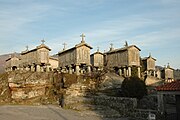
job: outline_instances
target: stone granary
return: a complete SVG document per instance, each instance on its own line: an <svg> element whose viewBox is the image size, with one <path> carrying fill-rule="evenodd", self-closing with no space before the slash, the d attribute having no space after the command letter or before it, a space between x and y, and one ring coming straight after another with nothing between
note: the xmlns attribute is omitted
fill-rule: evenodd
<svg viewBox="0 0 180 120"><path fill-rule="evenodd" d="M125 47L117 49L114 49L111 44L110 50L107 52L105 52L105 62L106 62L108 67L115 69L119 74L120 75L125 75L123 76L128 77L132 75L132 72L136 71L138 77L140 77L140 51L141 51L137 46L133 45L128 46L127 42L126 41Z"/></svg>
<svg viewBox="0 0 180 120"><path fill-rule="evenodd" d="M38 71L36 72L43 71L49 71L49 65L50 67L49 58L49 52L51 49L43 43L46 41L42 40L42 44L38 46L35 49L29 50L28 51L28 47L25 51L22 52L20 58L21 56L20 64L20 68L24 70L25 68L25 70Z"/></svg>
<svg viewBox="0 0 180 120"><path fill-rule="evenodd" d="M49 57L50 69L50 71L55 70L58 68L58 64L59 64L58 58L54 57L50 56L52 57Z"/></svg>
<svg viewBox="0 0 180 120"><path fill-rule="evenodd" d="M20 61L19 56L15 55L17 54L15 53L12 55L6 60L5 69L6 72L11 71L13 71L19 69L19 59Z"/></svg>
<svg viewBox="0 0 180 120"><path fill-rule="evenodd" d="M166 68L165 66L164 69L163 68L161 75L163 76L161 76L165 81L166 82L170 82L174 81L174 69L170 67L169 62Z"/></svg>
<svg viewBox="0 0 180 120"><path fill-rule="evenodd" d="M92 54L91 55L90 57L93 70L98 70L103 69L104 65L104 54L99 51L99 47L96 52Z"/></svg>
<svg viewBox="0 0 180 120"><path fill-rule="evenodd" d="M82 38L81 43L78 44L71 48L66 50L65 47L65 45L63 51L61 51L58 53L59 63L59 68L62 72L66 72L70 73L70 74L74 72L78 75L81 73L89 72L91 71L90 54L90 49L92 49L92 47L87 44L84 39L85 35L83 33L81 36Z"/></svg>
<svg viewBox="0 0 180 120"><path fill-rule="evenodd" d="M160 72L164 69L162 68L160 68L156 66L155 70L156 68L156 77L159 79L163 78L161 77L162 75L161 76L162 72Z"/></svg>
<svg viewBox="0 0 180 120"><path fill-rule="evenodd" d="M151 56L151 54L149 54L149 57L146 57L142 59L143 66L145 67L145 74L147 75L154 76L155 78L156 74L155 69L156 71L155 67L155 63L156 59Z"/></svg>

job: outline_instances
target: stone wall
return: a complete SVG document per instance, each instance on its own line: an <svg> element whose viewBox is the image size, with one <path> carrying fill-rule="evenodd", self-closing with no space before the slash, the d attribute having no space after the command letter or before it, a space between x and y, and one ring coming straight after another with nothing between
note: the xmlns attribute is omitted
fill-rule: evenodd
<svg viewBox="0 0 180 120"><path fill-rule="evenodd" d="M95 96L93 97L94 101L95 106L96 105L100 105L107 106L120 112L122 116L129 116L129 113L134 110L137 106L137 100L135 98L131 98L117 97L101 96Z"/></svg>

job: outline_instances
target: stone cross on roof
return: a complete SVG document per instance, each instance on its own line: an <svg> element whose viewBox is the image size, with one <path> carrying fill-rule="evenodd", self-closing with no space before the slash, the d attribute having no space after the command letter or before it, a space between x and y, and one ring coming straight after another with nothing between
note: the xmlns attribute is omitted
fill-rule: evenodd
<svg viewBox="0 0 180 120"><path fill-rule="evenodd" d="M170 68L170 66L168 62L167 68Z"/></svg>
<svg viewBox="0 0 180 120"><path fill-rule="evenodd" d="M113 44L111 42L110 47L110 51L114 50L113 49Z"/></svg>
<svg viewBox="0 0 180 120"><path fill-rule="evenodd" d="M99 47L97 47L97 52L99 52Z"/></svg>
<svg viewBox="0 0 180 120"><path fill-rule="evenodd" d="M125 45L123 46L128 47L128 43L129 42L125 41Z"/></svg>
<svg viewBox="0 0 180 120"><path fill-rule="evenodd" d="M149 57L151 57L151 52L149 52Z"/></svg>
<svg viewBox="0 0 180 120"><path fill-rule="evenodd" d="M27 44L26 49L28 52L28 48L29 48Z"/></svg>
<svg viewBox="0 0 180 120"><path fill-rule="evenodd" d="M62 49L65 50L66 49L66 45L68 44L64 43L63 44L64 48Z"/></svg>
<svg viewBox="0 0 180 120"><path fill-rule="evenodd" d="M111 48L113 48L113 44L112 43L110 44Z"/></svg>
<svg viewBox="0 0 180 120"><path fill-rule="evenodd" d="M41 39L42 44L46 43L45 42L44 38L42 41Z"/></svg>
<svg viewBox="0 0 180 120"><path fill-rule="evenodd" d="M82 33L83 34L79 36L82 38L81 43L84 43L85 42L84 37L85 39L85 35Z"/></svg>

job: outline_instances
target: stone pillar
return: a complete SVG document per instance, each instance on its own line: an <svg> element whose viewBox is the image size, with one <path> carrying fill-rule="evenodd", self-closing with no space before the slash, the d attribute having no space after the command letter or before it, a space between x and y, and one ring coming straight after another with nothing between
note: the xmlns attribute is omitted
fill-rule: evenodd
<svg viewBox="0 0 180 120"><path fill-rule="evenodd" d="M91 71L91 67L92 66L88 65L87 70L88 73L92 72Z"/></svg>
<svg viewBox="0 0 180 120"><path fill-rule="evenodd" d="M73 67L69 66L69 74L72 74L72 68Z"/></svg>
<svg viewBox="0 0 180 120"><path fill-rule="evenodd" d="M49 72L49 65L47 65L46 68L46 72Z"/></svg>
<svg viewBox="0 0 180 120"><path fill-rule="evenodd" d="M124 75L126 78L126 68L124 68Z"/></svg>
<svg viewBox="0 0 180 120"><path fill-rule="evenodd" d="M131 74L131 67L128 67L128 75L130 78Z"/></svg>
<svg viewBox="0 0 180 120"><path fill-rule="evenodd" d="M153 73L154 77L156 77L156 72L154 70Z"/></svg>
<svg viewBox="0 0 180 120"><path fill-rule="evenodd" d="M128 78L129 74L128 69L126 69L126 75Z"/></svg>
<svg viewBox="0 0 180 120"><path fill-rule="evenodd" d="M26 67L26 71L29 71L29 67Z"/></svg>
<svg viewBox="0 0 180 120"><path fill-rule="evenodd" d="M148 70L146 71L147 75L149 75L149 71Z"/></svg>
<svg viewBox="0 0 180 120"><path fill-rule="evenodd" d="M66 67L62 67L61 72L64 73L66 72Z"/></svg>
<svg viewBox="0 0 180 120"><path fill-rule="evenodd" d="M118 72L121 77L122 73L121 67L118 71Z"/></svg>
<svg viewBox="0 0 180 120"><path fill-rule="evenodd" d="M76 65L76 75L79 75L80 74L79 71L80 70L79 65Z"/></svg>
<svg viewBox="0 0 180 120"><path fill-rule="evenodd" d="M138 77L140 78L141 77L140 74L140 67L138 67Z"/></svg>
<svg viewBox="0 0 180 120"><path fill-rule="evenodd" d="M31 68L31 71L34 71L34 66L32 64Z"/></svg>
<svg viewBox="0 0 180 120"><path fill-rule="evenodd" d="M160 94L157 95L158 101L158 110L162 115L164 112L164 105L163 94L158 93Z"/></svg>
<svg viewBox="0 0 180 120"><path fill-rule="evenodd" d="M44 67L42 65L40 68L41 72L44 72Z"/></svg>
<svg viewBox="0 0 180 120"><path fill-rule="evenodd" d="M81 70L80 68L80 72L82 75L84 70L82 68Z"/></svg>
<svg viewBox="0 0 180 120"><path fill-rule="evenodd" d="M20 70L23 70L23 67L20 67Z"/></svg>
<svg viewBox="0 0 180 120"><path fill-rule="evenodd" d="M39 72L41 71L40 65L36 65L36 71Z"/></svg>

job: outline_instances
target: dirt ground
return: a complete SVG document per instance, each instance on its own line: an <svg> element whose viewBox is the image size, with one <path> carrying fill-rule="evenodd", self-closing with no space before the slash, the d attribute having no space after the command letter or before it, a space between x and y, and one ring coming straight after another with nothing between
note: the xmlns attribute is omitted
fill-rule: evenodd
<svg viewBox="0 0 180 120"><path fill-rule="evenodd" d="M1 105L0 108L0 120L129 120L126 118L101 118L100 116L88 114L72 110L66 110L61 108L57 106L51 106L53 105L46 106L48 105L40 106L34 106L16 105Z"/></svg>

